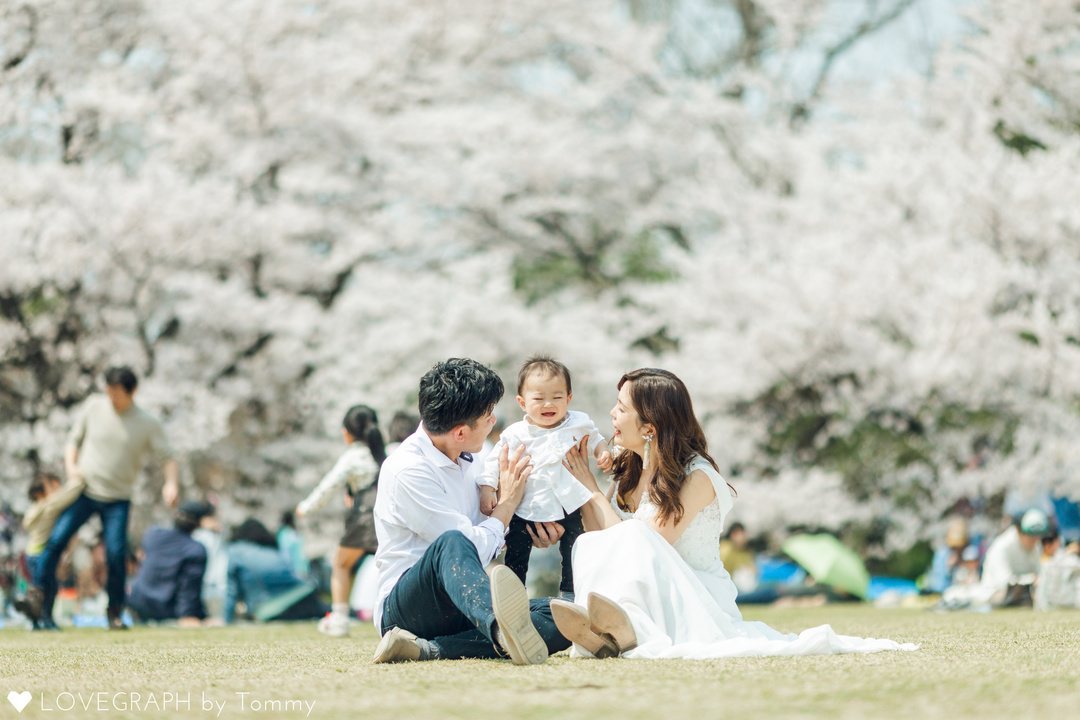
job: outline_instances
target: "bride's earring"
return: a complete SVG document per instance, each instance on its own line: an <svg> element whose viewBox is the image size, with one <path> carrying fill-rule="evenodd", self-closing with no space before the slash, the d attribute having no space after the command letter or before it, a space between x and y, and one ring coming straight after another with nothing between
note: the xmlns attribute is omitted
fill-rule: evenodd
<svg viewBox="0 0 1080 720"><path fill-rule="evenodd" d="M643 456L643 468L648 468L650 465L650 452L651 442L654 437L650 435L648 436L642 436L645 442L645 446Z"/></svg>

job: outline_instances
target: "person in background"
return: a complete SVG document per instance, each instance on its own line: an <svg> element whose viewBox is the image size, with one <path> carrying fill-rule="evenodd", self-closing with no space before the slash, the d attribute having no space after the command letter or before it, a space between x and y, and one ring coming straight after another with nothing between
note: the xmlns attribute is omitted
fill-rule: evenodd
<svg viewBox="0 0 1080 720"><path fill-rule="evenodd" d="M142 542L144 557L127 598L127 604L139 620L177 620L180 627L200 627L207 618L202 599L203 579L207 563L207 552L203 545L192 538L192 534L202 523L204 519L213 516L214 510L210 504L188 501L181 504L175 513L173 527L150 527L144 535Z"/></svg>
<svg viewBox="0 0 1080 720"><path fill-rule="evenodd" d="M28 492L32 504L23 515L22 525L28 534L26 549L26 560L29 577L33 578L40 558L58 517L76 499L82 494L86 484L78 476L62 486L59 477L50 473L44 473L34 478L31 482ZM55 629L55 625L50 617L34 619L31 626L35 630ZM14 608L25 614L27 606L25 597L14 601Z"/></svg>
<svg viewBox="0 0 1080 720"><path fill-rule="evenodd" d="M757 567L754 554L749 545L749 538L742 523L734 522L730 527L726 537L720 541L719 548L720 558L740 593L749 593L755 590L757 585Z"/></svg>
<svg viewBox="0 0 1080 720"><path fill-rule="evenodd" d="M968 606L1003 605L1011 602L1009 590L1011 586L1030 585L1038 575L1041 565L1041 547L1040 538L1049 532L1050 526L1046 513L1037 508L1031 508L1015 521L991 543L986 553L979 583L968 586L953 585L942 595L942 602L945 609Z"/></svg>
<svg viewBox="0 0 1080 720"><path fill-rule="evenodd" d="M59 516L37 564L33 585L27 592L26 613L31 620L50 624L57 589L56 570L61 554L82 525L95 513L101 518L108 566L108 627L113 630L127 629L121 617L125 591L128 520L132 495L146 456L151 453L161 462L165 480L162 492L165 503L173 508L179 499L179 470L160 421L133 403L139 380L127 366L111 368L105 372L106 394L92 396L69 434L65 451L65 468L68 479L82 478L86 484L85 491Z"/></svg>
<svg viewBox="0 0 1080 720"><path fill-rule="evenodd" d="M207 554L207 562L202 584L202 598L208 619L214 622L223 622L224 607L227 585L228 561L227 546L223 539L221 524L216 514L203 517L198 528L193 531L192 538L202 544Z"/></svg>
<svg viewBox="0 0 1080 720"><path fill-rule="evenodd" d="M420 418L414 414L403 411L398 411L391 419L388 429L387 436L386 454L388 455L416 430L420 423Z"/></svg>
<svg viewBox="0 0 1080 720"><path fill-rule="evenodd" d="M947 528L944 546L937 547L933 556L930 570L927 574L925 584L926 590L937 593L942 593L957 581L955 576L962 563L962 556L969 543L967 523L963 518L958 517L953 519Z"/></svg>
<svg viewBox="0 0 1080 720"><path fill-rule="evenodd" d="M1062 546L1060 536L1053 529L1041 538L1041 546L1042 550L1041 559L1042 564L1045 564L1051 560Z"/></svg>
<svg viewBox="0 0 1080 720"><path fill-rule="evenodd" d="M1049 610L1059 608L1080 609L1080 541L1074 541L1061 548L1047 561L1043 563L1034 596L1034 607L1038 610Z"/></svg>
<svg viewBox="0 0 1080 720"><path fill-rule="evenodd" d="M282 513L280 526L276 537L279 549L298 577L305 579L309 576L310 566L305 552L302 538L296 530L295 515L293 511L288 510Z"/></svg>
<svg viewBox="0 0 1080 720"><path fill-rule="evenodd" d="M345 520L345 532L335 553L331 575L332 612L319 623L319 631L332 637L344 637L349 635L350 597L356 570L363 556L376 551L378 543L374 527L373 510L379 470L386 457L385 447L375 411L366 405L356 405L348 410L343 421L342 435L347 448L309 496L296 506L296 516L303 517L325 505L331 493L344 485L346 489L345 503L348 510Z"/></svg>
<svg viewBox="0 0 1080 720"><path fill-rule="evenodd" d="M236 619L238 603L243 602L248 616L260 621L313 619L323 617L330 608L316 597L316 586L298 577L279 552L274 535L257 519L248 519L233 530L228 550L228 578L224 614L225 623L233 623Z"/></svg>

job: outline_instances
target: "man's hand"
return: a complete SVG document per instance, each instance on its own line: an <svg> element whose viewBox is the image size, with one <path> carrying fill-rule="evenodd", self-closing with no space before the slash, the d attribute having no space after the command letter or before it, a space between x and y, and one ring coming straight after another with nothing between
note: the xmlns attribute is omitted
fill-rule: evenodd
<svg viewBox="0 0 1080 720"><path fill-rule="evenodd" d="M524 494L526 480L533 469L530 463L531 457L525 453L525 446L522 444L511 453L506 445L501 449L499 461L500 470L498 500L490 516L499 520L507 527Z"/></svg>
<svg viewBox="0 0 1080 720"><path fill-rule="evenodd" d="M78 467L79 450L77 446L70 445L65 448L65 455L64 459L65 469L65 474L68 480L74 480L78 477L81 477Z"/></svg>
<svg viewBox="0 0 1080 720"><path fill-rule="evenodd" d="M180 493L179 482L179 467L176 460L169 460L163 464L163 472L165 476L165 483L162 489L162 493L165 504L172 509L178 506Z"/></svg>
<svg viewBox="0 0 1080 720"><path fill-rule="evenodd" d="M565 531L564 527L560 524L556 522L534 522L526 526L526 527L532 539L534 547L542 549L549 547L559 542Z"/></svg>
<svg viewBox="0 0 1080 720"><path fill-rule="evenodd" d="M494 510L497 503L496 489L486 485L481 487L480 498L480 511L485 515L490 516Z"/></svg>

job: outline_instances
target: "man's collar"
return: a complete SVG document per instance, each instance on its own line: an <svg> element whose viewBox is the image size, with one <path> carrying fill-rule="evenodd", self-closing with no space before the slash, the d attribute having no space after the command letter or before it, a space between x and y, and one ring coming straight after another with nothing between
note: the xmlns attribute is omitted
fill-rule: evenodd
<svg viewBox="0 0 1080 720"><path fill-rule="evenodd" d="M457 463L451 459L434 445L429 434L421 423L417 432L419 446L426 457L437 465L446 467L457 466ZM470 463L473 457L468 453L461 453L459 457L466 458Z"/></svg>

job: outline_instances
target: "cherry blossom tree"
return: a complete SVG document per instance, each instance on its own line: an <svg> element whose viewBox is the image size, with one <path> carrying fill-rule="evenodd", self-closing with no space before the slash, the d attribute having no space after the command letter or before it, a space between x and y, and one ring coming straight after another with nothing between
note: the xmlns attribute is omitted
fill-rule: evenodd
<svg viewBox="0 0 1080 720"><path fill-rule="evenodd" d="M575 404L603 421L621 372L644 364L668 367L687 380L723 470L739 491L739 516L765 530L800 524L881 529L875 539L895 547L934 534L943 512L959 498L1042 484L1076 496L1078 375L1077 208L1068 199L1077 166L1077 12L1066 0L971 6L968 30L931 56L923 70L872 82L843 71L843 58L919 8L920 2L487 2L236 2L146 3L133 0L31 0L4 8L0 24L0 446L4 498L17 503L32 471L59 465L65 431L108 365L127 361L144 377L138 401L161 416L182 456L187 493L220 492L228 515L288 508L312 485L338 452L336 426L348 405L366 401L386 416L414 403L418 377L438 359L465 354L490 363L510 379L524 356L541 349L558 354L575 372ZM158 490L153 480L139 493L148 506Z"/></svg>

